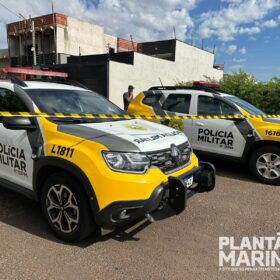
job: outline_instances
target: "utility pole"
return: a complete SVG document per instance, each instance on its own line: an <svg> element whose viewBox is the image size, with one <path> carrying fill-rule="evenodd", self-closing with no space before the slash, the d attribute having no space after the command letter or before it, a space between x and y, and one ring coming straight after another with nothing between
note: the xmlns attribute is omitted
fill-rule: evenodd
<svg viewBox="0 0 280 280"><path fill-rule="evenodd" d="M55 1L51 0L52 6L53 23L54 37L55 54L55 64L57 64L57 54L58 56L57 49L57 45L56 30L56 22L54 10L54 2Z"/></svg>
<svg viewBox="0 0 280 280"><path fill-rule="evenodd" d="M41 31L42 29L41 34L41 53L42 55L41 60L41 64L42 62L45 66L45 52L44 37L44 20L42 17L41 22Z"/></svg>
<svg viewBox="0 0 280 280"><path fill-rule="evenodd" d="M12 66L11 63L11 57L10 42L10 38L8 34L8 32L6 33L7 35L6 34L7 38L8 51L9 61L9 65Z"/></svg>
<svg viewBox="0 0 280 280"><path fill-rule="evenodd" d="M33 48L32 46L33 56L33 65L36 66L37 64L36 49L36 45L35 30L35 26L34 21L31 22L32 38L32 42Z"/></svg>
<svg viewBox="0 0 280 280"><path fill-rule="evenodd" d="M23 66L23 62L26 58L25 65L28 60L27 56L25 56L26 52L26 24L27 18L20 13L19 12L19 17L23 19L19 24L20 24L20 28L18 29L24 30L23 35L22 37L20 33L19 35L20 53L19 61L19 65L22 66ZM23 56L21 56L21 51L23 47ZM22 45L22 41L23 39L23 43ZM23 26L24 23L24 28Z"/></svg>

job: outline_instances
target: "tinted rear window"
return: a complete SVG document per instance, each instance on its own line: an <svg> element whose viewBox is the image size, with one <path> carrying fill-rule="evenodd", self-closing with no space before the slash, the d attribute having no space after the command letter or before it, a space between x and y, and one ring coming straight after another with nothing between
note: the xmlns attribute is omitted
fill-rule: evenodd
<svg viewBox="0 0 280 280"><path fill-rule="evenodd" d="M169 94L169 95L163 105L163 109L168 111L180 113L185 114L189 114L191 99L191 95L189 94Z"/></svg>
<svg viewBox="0 0 280 280"><path fill-rule="evenodd" d="M160 94L148 93L143 100L142 103L149 106L153 107L159 104L160 103L158 103L162 96L162 94Z"/></svg>

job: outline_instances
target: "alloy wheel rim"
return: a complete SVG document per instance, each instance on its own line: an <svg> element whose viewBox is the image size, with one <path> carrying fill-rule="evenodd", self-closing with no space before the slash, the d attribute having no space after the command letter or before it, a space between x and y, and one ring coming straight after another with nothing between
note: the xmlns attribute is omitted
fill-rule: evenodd
<svg viewBox="0 0 280 280"><path fill-rule="evenodd" d="M267 179L276 179L280 178L280 156L276 154L272 153L267 153L262 155L257 159L256 166L258 171L261 176Z"/></svg>
<svg viewBox="0 0 280 280"><path fill-rule="evenodd" d="M52 223L55 227L57 229L64 233L69 233L73 232L76 228L79 222L80 213L77 201L72 191L64 185L57 184L57 185L52 186L49 190L47 194L46 202L47 210L48 215Z"/></svg>

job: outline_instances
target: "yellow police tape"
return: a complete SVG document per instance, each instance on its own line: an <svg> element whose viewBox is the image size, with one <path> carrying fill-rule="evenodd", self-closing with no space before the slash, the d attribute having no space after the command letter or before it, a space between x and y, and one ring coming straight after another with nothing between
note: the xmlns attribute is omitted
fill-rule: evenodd
<svg viewBox="0 0 280 280"><path fill-rule="evenodd" d="M0 117L34 117L57 118L74 118L81 119L79 118L100 119L135 119L158 120L187 120L192 119L190 120L197 119L230 119L234 120L254 118L280 118L280 115L247 115L249 116L241 115L185 115L181 116L175 115L141 115L129 114L125 115L107 114L94 114L66 113L41 113L19 112L4 112L0 112Z"/></svg>

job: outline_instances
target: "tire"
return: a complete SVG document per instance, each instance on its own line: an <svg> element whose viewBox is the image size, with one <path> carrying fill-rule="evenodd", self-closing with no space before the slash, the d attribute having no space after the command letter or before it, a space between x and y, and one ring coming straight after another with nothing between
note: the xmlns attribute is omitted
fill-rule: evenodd
<svg viewBox="0 0 280 280"><path fill-rule="evenodd" d="M90 209L87 197L80 182L69 174L64 172L59 172L51 175L45 182L43 186L41 198L41 205L43 213L51 229L58 238L66 242L78 242L84 239L96 230L97 233L98 228L93 219Z"/></svg>
<svg viewBox="0 0 280 280"><path fill-rule="evenodd" d="M262 182L266 184L275 185L280 185L280 147L274 146L265 146L258 149L254 152L250 158L249 163L249 167L251 172L255 177L257 179Z"/></svg>

